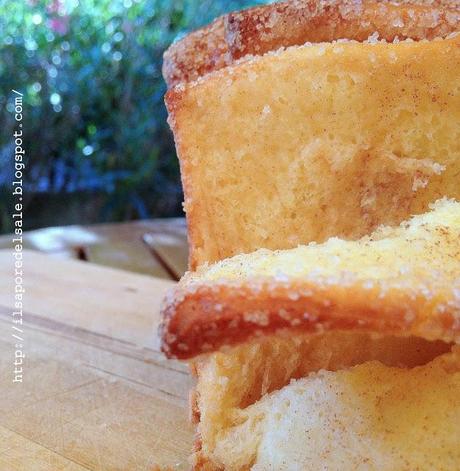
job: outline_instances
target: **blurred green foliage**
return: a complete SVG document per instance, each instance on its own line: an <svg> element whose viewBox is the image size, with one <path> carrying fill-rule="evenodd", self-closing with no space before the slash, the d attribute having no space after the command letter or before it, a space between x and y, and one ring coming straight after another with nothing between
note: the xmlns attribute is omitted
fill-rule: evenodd
<svg viewBox="0 0 460 471"><path fill-rule="evenodd" d="M12 109L12 88L24 93L24 144L27 154L25 201L26 205L25 220L26 228L60 224L123 220L137 218L181 215L181 191L178 167L172 136L166 123L166 112L163 101L165 86L161 75L162 53L175 38L211 20L224 12L261 2L246 0L233 1L213 0L0 0L0 109L0 232L11 231L11 182L13 174L13 134L15 125Z"/></svg>

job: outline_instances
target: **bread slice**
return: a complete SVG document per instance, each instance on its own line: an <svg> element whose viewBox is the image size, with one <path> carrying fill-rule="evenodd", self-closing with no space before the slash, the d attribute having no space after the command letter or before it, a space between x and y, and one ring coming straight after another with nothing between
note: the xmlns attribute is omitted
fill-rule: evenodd
<svg viewBox="0 0 460 471"><path fill-rule="evenodd" d="M456 0L401 0L395 1L357 0L291 0L247 9L219 17L213 23L193 32L171 45L164 55L163 74L168 86L172 87L178 84L196 80L203 75L222 68L247 55L261 55L281 47L331 41L344 38L362 41L377 32L382 39L391 42L396 38L400 40L408 39L419 40L443 37L459 29L460 23L460 3Z"/></svg>
<svg viewBox="0 0 460 471"><path fill-rule="evenodd" d="M431 212L416 216L399 227L383 227L356 242L333 238L322 244L313 244L283 251L259 250L252 254L236 256L187 274L165 301L162 331L163 349L168 356L193 360L193 368L198 379L192 402L198 434L193 462L195 470L355 470L457 470L460 462L460 349L451 344L460 342L460 203L444 199L433 204Z"/></svg>
<svg viewBox="0 0 460 471"><path fill-rule="evenodd" d="M227 42L232 59L238 59L248 54L259 55L284 47L303 44L307 42L315 43L332 41L344 38L363 41L375 33L382 39L392 43L394 39L431 40L438 37L443 37L460 28L460 2L445 0L436 1L426 0L379 1L373 0L295 0L257 7L232 13L227 16L224 23Z"/></svg>
<svg viewBox="0 0 460 471"><path fill-rule="evenodd" d="M460 198L460 35L450 39L401 43L369 42L341 42L294 47L248 60L207 75L195 82L173 88L166 98L180 162L189 234L191 270L202 264L262 248L274 249L289 248L312 241L322 242L332 235L356 240L382 224L397 224L411 215L425 211L430 203L443 196Z"/></svg>
<svg viewBox="0 0 460 471"><path fill-rule="evenodd" d="M460 460L460 350L459 346L423 364L413 367L402 364L393 367L375 359L335 371L320 370L297 380L288 380L285 386L252 402L236 405L231 401L217 411L214 390L219 395L224 387L230 398L241 388L246 392L245 373L252 370L253 364L236 363L236 352L223 353L204 365L199 377L197 399L202 411L198 430L201 436L193 461L195 470L256 471L316 470L409 471L458 471ZM227 361L239 372L228 377ZM210 372L217 362L220 367Z"/></svg>
<svg viewBox="0 0 460 471"><path fill-rule="evenodd" d="M460 203L442 199L435 204L431 212L416 217L396 228L383 227L356 242L333 238L322 244L312 244L287 250L273 251L262 249L250 254L236 256L187 274L169 296L164 307L163 348L168 356L185 359L228 345L242 342L258 336L284 332L318 332L332 330L346 330L383 333L389 335L415 335L429 340L460 341Z"/></svg>

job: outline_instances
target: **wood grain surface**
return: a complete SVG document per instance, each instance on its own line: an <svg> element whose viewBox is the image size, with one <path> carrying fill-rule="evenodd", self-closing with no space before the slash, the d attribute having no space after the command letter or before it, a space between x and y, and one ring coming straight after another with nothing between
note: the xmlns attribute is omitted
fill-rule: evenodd
<svg viewBox="0 0 460 471"><path fill-rule="evenodd" d="M181 218L145 220L119 223L97 224L85 226L77 225L45 228L24 232L23 237L24 248L35 250L60 258L78 259L101 265L154 276L159 278L176 280L181 277L187 268L188 251L185 219ZM0 249L12 249L12 234L0 236Z"/></svg>
<svg viewBox="0 0 460 471"><path fill-rule="evenodd" d="M65 260L30 251L24 251L24 286L23 349L25 353L23 383L13 383L15 344L12 317L14 302L13 270L14 262L11 251L2 250L0 256L0 470L11 471L105 470L148 471L156 465L187 469L186 461L192 446L193 432L187 420L187 397L191 382L186 366L180 363L166 360L160 352L157 334L159 306L165 291L174 284L170 281L72 260Z"/></svg>

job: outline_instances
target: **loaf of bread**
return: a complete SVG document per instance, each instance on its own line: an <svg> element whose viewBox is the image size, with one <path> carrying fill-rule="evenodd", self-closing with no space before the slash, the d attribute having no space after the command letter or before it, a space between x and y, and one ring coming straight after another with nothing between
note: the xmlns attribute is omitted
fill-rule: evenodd
<svg viewBox="0 0 460 471"><path fill-rule="evenodd" d="M162 349L168 357L189 361L197 381L191 396L192 419L198 425L192 469L199 471L375 471L458 471L460 467L460 25L460 1L456 0L293 0L230 13L175 43L165 52L163 73L169 89L165 100L180 162L188 226L191 270L167 296L162 311Z"/></svg>
<svg viewBox="0 0 460 471"><path fill-rule="evenodd" d="M348 1L293 2L282 14L273 16L269 40L262 45L263 27L255 43L264 54L235 60L230 57L237 45L245 54L257 29L250 26L255 17L260 17L267 8L233 15L231 41L209 42L203 31L196 33L212 50L225 50L225 57L204 53L206 65L201 69L185 60L194 81L179 82L167 92L166 101L180 161L189 234L191 268L241 253L247 253L262 247L272 249L289 248L312 241L321 242L334 235L355 240L382 224L398 224L412 214L424 212L430 203L443 196L460 198L458 179L460 167L460 36L452 35L439 40L431 37L458 28L458 6L421 6L383 2L351 2L362 9L347 9ZM302 32L314 34L316 22L321 23L325 34L313 40L334 39L346 34L345 39L326 43L311 43L264 52L269 49L305 39L302 35L291 38L284 22L299 5L321 4L321 13L301 16ZM360 18L363 11L376 13L367 30ZM399 16L392 16L392 27L387 25L384 12L399 8ZM418 40L398 41L396 32L405 32L401 38L413 36ZM225 17L212 27L225 32ZM190 43L172 46L190 53ZM214 69L209 57L220 64ZM360 42L370 31L374 31L367 40ZM194 45L198 39L188 38Z"/></svg>
<svg viewBox="0 0 460 471"><path fill-rule="evenodd" d="M193 409L199 435L193 469L214 470L355 470L457 470L460 458L460 349L452 344L460 342L460 203L444 199L435 203L430 212L415 217L397 227L383 227L355 242L333 238L322 244L315 243L289 250L275 251L262 250L228 259L187 274L166 300L163 311L164 323L162 327L163 349L169 357L193 358L198 381L193 398Z"/></svg>

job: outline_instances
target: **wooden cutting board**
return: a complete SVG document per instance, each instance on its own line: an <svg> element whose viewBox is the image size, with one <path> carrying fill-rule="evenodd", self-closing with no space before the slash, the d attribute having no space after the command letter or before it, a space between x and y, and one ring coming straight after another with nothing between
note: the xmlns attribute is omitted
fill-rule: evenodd
<svg viewBox="0 0 460 471"><path fill-rule="evenodd" d="M159 320L159 308L164 292L174 284L168 281L71 260L63 260L30 251L24 251L24 307L22 343L25 356L22 383L13 383L15 344L12 316L14 305L14 261L10 250L0 253L0 471L67 471L98 470L149 471L156 465L187 469L187 457L192 447L193 431L187 420L187 397L191 382L186 365L165 359L159 350L159 340L156 333Z"/></svg>

